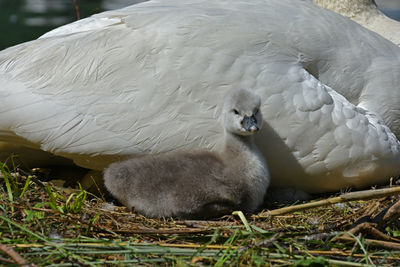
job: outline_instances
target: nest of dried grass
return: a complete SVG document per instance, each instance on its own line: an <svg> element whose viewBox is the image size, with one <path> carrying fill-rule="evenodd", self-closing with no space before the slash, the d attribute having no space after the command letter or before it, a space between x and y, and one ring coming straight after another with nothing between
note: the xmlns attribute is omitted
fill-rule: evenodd
<svg viewBox="0 0 400 267"><path fill-rule="evenodd" d="M371 190L363 194L342 195L333 199L324 196L321 203L314 201L302 206L266 211L244 217L241 211L214 221L177 220L169 218L159 220L146 218L122 207L113 205L82 190L66 190L38 180L36 176L17 172L11 173L2 166L0 178L0 264L12 266L21 265L42 266L115 265L250 265L295 266L397 266L400 259L400 190L394 186L383 191Z"/></svg>

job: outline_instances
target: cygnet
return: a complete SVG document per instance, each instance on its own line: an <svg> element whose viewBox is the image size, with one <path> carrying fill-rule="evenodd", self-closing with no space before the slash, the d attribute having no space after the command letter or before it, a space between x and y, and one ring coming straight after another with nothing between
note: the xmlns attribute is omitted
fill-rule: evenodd
<svg viewBox="0 0 400 267"><path fill-rule="evenodd" d="M224 101L221 121L225 131L223 148L219 152L201 151L184 152L184 151L142 156L111 164L104 172L105 185L109 192L123 204L148 217L173 217L198 219L219 217L234 210L241 210L245 212L255 212L263 202L270 180L267 163L253 141L253 136L262 126L262 115L260 111L261 99L251 89L233 89L225 96Z"/></svg>

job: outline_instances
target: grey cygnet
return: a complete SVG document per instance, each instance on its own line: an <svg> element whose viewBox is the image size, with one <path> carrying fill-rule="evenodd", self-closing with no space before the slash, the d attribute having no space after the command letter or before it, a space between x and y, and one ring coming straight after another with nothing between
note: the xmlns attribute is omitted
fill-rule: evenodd
<svg viewBox="0 0 400 267"><path fill-rule="evenodd" d="M254 143L252 135L262 127L262 116L260 112L261 99L251 89L233 89L225 96L222 114L222 123L225 131L223 151L215 152L207 151L175 152L137 157L111 164L104 172L105 185L109 192L123 204L148 217L173 217L199 219L219 217L234 210L241 210L245 212L255 212L262 203L270 181L268 168L264 158Z"/></svg>

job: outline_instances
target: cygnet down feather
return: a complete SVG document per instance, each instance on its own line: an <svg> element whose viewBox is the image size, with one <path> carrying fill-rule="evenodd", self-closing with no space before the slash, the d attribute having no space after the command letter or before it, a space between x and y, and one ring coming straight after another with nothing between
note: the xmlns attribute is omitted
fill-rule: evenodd
<svg viewBox="0 0 400 267"><path fill-rule="evenodd" d="M171 216L185 218L209 218L221 216L237 209L247 212L254 212L263 202L270 179L268 170L265 160L253 141L253 136L262 126L262 116L260 110L261 99L251 89L233 89L225 97L222 116L222 123L225 131L223 151L213 152L207 151L175 152L143 156L112 164L104 172L104 179L106 187L112 195L125 205L146 216L151 217Z"/></svg>

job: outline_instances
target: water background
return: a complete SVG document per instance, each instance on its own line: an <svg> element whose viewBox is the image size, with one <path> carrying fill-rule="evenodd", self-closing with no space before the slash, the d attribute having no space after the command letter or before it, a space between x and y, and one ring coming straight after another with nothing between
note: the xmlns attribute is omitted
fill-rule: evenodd
<svg viewBox="0 0 400 267"><path fill-rule="evenodd" d="M73 0L0 0L0 50L23 42L35 39L46 32L59 26L75 21L77 17ZM102 11L119 8L145 0L76 0L79 6L81 19ZM400 20L400 0L375 0L378 6L385 12L393 18Z"/></svg>
<svg viewBox="0 0 400 267"><path fill-rule="evenodd" d="M0 0L0 50L23 42L35 39L54 28L77 20L77 17L74 2L73 0ZM143 1L139 0L77 0L81 18L87 17L93 14L107 10L119 8Z"/></svg>

